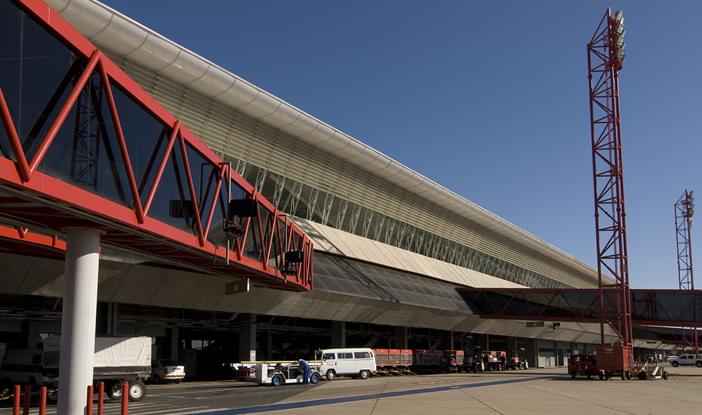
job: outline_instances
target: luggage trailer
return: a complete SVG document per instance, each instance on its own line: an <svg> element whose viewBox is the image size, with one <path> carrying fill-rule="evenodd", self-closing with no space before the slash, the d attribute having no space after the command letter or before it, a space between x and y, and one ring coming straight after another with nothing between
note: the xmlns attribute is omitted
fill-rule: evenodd
<svg viewBox="0 0 702 415"><path fill-rule="evenodd" d="M300 367L298 361L247 361L230 365L240 373L239 380L256 382L261 385L265 385L280 386L288 384L303 384L303 371ZM321 375L319 369L321 365L322 361L308 361L309 369L309 377L308 382L311 384L317 384L321 379Z"/></svg>

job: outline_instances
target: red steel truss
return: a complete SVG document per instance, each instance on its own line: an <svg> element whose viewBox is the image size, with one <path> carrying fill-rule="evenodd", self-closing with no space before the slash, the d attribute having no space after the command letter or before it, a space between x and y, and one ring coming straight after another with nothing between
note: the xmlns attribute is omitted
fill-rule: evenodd
<svg viewBox="0 0 702 415"><path fill-rule="evenodd" d="M674 203L675 217L676 239L677 262L678 266L679 286L680 290L694 290L694 280L692 256L692 247L691 232L692 218L694 210L694 205L692 192L685 190L683 195ZM696 328L682 328L682 338L687 347L692 347L695 353L698 353L699 348L697 330Z"/></svg>
<svg viewBox="0 0 702 415"><path fill-rule="evenodd" d="M600 22L596 31L587 46L592 149L598 277L600 293L598 306L601 310L616 309L617 313L612 320L605 320L607 313L600 312L601 339L604 344L604 327L607 323L619 334L623 346L631 346L633 339L631 323L631 312L624 198L624 192L618 72L622 63L622 57L617 55L614 47L616 40L615 27L616 23L609 8ZM613 288L617 289L617 296L605 296L602 290ZM607 285L606 276L611 276L615 280L612 285Z"/></svg>
<svg viewBox="0 0 702 415"><path fill-rule="evenodd" d="M60 234L61 230L70 227L89 227L101 230L103 243L140 252L209 273L249 277L260 284L282 288L303 290L312 288L313 244L306 234L259 193L104 54L41 0L14 0L9 3L59 41L74 54L75 62L62 82L65 92L63 102L58 88L44 105L42 134L25 139L16 127L20 121L14 118L5 92L0 87L0 146L5 132L8 150L0 149L0 221L12 226L1 228L2 239L20 242L29 235L41 239L33 242L55 249L56 238L32 235L26 228L37 230L44 234ZM125 127L131 123L130 115L120 105L117 94L132 102L148 117L163 126L158 136L138 136L139 142L150 141L151 152L143 174L138 174L133 161L138 156L129 144L135 142ZM56 154L60 132L70 127L74 137L69 180L47 173L47 158L61 159ZM236 233L223 231L228 214L228 202L233 198L254 200L255 212L238 219ZM114 191L120 201L95 191L99 174L111 174L114 178ZM157 215L155 205L164 203L172 218L181 218L186 225L177 227ZM159 200L159 191L177 192L179 196L169 201ZM165 189L165 172L172 175L172 188ZM96 118L100 120L97 131L87 131ZM100 169L97 163L100 156L108 162ZM100 155L94 146L103 142ZM294 251L293 260L286 259L289 251ZM116 137L110 143L106 136Z"/></svg>

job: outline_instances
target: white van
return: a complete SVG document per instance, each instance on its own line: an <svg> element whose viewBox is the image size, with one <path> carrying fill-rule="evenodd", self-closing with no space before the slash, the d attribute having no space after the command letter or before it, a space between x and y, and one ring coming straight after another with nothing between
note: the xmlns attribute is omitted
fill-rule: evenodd
<svg viewBox="0 0 702 415"><path fill-rule="evenodd" d="M332 380L339 376L357 376L363 379L367 379L370 375L375 374L377 370L375 356L371 348L336 348L334 349L327 349L321 350L321 358L322 362L319 369L320 373L326 376L327 380Z"/></svg>

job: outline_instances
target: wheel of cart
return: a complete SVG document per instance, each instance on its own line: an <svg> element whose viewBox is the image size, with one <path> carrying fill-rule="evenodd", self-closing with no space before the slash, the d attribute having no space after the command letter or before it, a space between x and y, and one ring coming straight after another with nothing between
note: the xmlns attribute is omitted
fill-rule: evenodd
<svg viewBox="0 0 702 415"><path fill-rule="evenodd" d="M134 380L129 382L128 391L129 397L129 401L136 402L143 400L146 395L146 387L144 383L140 380ZM122 383L127 381L116 380L109 383L107 387L107 394L109 398L113 400L117 400L121 399L122 393Z"/></svg>
<svg viewBox="0 0 702 415"><path fill-rule="evenodd" d="M315 385L313 384L318 384L321 378L320 374L318 372L314 372L310 375L309 379L309 383Z"/></svg>
<svg viewBox="0 0 702 415"><path fill-rule="evenodd" d="M274 386L280 386L284 384L285 382L284 377L280 374L276 374L272 377L271 381L271 385Z"/></svg>

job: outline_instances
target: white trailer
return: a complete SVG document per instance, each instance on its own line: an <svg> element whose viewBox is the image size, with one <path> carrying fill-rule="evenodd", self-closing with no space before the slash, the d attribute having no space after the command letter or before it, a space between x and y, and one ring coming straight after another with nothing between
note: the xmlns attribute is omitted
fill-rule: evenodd
<svg viewBox="0 0 702 415"><path fill-rule="evenodd" d="M129 385L129 400L134 401L141 401L146 395L146 389L144 382L151 375L151 359L152 337L97 337L95 341L94 370L94 379L96 383L100 381L105 382L105 392L112 399L120 399L122 392L122 383L126 381ZM60 337L51 335L45 339L43 351L42 362L44 368L53 368L58 369L60 354Z"/></svg>

